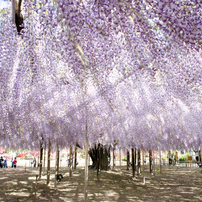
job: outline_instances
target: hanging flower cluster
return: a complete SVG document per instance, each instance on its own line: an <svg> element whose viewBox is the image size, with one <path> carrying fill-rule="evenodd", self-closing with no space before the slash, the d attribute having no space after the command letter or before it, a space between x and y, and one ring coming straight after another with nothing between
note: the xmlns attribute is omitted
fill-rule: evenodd
<svg viewBox="0 0 202 202"><path fill-rule="evenodd" d="M62 147L78 144L83 147L86 133L90 146L98 142L105 144L113 144L117 142L121 148L135 147L143 149L168 149L197 148L201 146L202 74L201 44L202 12L200 1L171 1L95 0L71 0L67 1L57 0L37 0L33 3L28 0L24 0L23 11L24 28L18 36L11 20L11 9L4 12L0 19L0 49L1 53L0 66L0 85L1 89L0 98L0 134L2 141L0 145L15 148L37 148L42 136L45 144L51 139L53 143L57 143Z"/></svg>

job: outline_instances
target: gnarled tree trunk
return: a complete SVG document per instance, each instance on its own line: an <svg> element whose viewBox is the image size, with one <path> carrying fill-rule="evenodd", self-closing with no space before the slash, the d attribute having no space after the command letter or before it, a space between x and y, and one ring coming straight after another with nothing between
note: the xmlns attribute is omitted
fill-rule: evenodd
<svg viewBox="0 0 202 202"><path fill-rule="evenodd" d="M92 168L96 168L97 170L98 165L101 170L108 170L110 166L110 147L102 146L104 145L100 144L96 145L92 148L90 149L88 153L92 160L92 165L90 167Z"/></svg>

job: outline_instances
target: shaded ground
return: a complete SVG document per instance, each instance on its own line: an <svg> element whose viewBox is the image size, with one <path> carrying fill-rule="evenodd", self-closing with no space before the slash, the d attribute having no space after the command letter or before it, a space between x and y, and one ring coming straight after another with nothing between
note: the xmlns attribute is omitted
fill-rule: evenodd
<svg viewBox="0 0 202 202"><path fill-rule="evenodd" d="M120 201L118 202L127 201L152 201L156 202L169 201L175 202L176 201L202 201L202 173L200 168L196 167L195 168L175 166L163 166L163 174L160 174L158 170L154 176L151 176L148 172L148 166L145 167L146 182L145 186L142 182L142 176L138 176L134 179L132 178L131 171L127 171L125 166L121 167L117 167L115 171L101 171L101 182L97 181L95 170L89 170L88 195L90 201ZM36 182L36 176L39 172L31 168L25 170L25 168L7 169L0 169L0 201L9 201L7 202L22 201L26 202L33 201L38 201L43 202L47 201L64 202L76 202L83 201L84 173L84 169L80 167L73 172L73 178L68 178L68 169L63 168L60 172L64 174L64 177L62 181L58 183L56 189L54 189L55 182L53 176L54 169L51 170L51 182L49 186L46 185L46 175Z"/></svg>

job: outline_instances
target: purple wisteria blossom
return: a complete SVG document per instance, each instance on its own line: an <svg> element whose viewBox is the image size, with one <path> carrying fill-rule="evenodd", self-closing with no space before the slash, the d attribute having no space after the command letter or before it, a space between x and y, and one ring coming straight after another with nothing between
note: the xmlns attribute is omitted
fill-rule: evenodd
<svg viewBox="0 0 202 202"><path fill-rule="evenodd" d="M86 133L90 145L100 142L110 145L117 141L121 148L134 147L147 150L152 149L185 149L201 147L202 109L202 57L201 47L202 11L200 1L173 1L93 0L42 0L33 2L24 0L22 9L24 26L19 36L11 20L11 8L5 9L0 16L0 88L0 135L2 140L0 144L12 148L34 148L38 147L41 135L46 143L50 139L62 147L78 144L83 147Z"/></svg>

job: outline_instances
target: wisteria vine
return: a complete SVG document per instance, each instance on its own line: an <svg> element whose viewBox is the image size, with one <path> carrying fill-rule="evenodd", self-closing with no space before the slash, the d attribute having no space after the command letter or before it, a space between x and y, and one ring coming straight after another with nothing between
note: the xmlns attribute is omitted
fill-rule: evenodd
<svg viewBox="0 0 202 202"><path fill-rule="evenodd" d="M112 0L71 0L67 1L59 0L36 0L32 2L24 0L22 9L24 26L19 36L11 20L11 8L3 10L0 19L0 50L1 54L0 65L0 84L1 88L0 99L0 126L1 146L5 146L12 148L34 148L38 147L41 135L46 142L50 139L62 147L78 144L83 147L86 131L90 145L100 142L110 145L117 141L121 148L135 147L142 149L178 149L199 148L202 143L201 133L202 87L202 58L201 45L202 11L200 1L184 1L176 0L172 1Z"/></svg>

